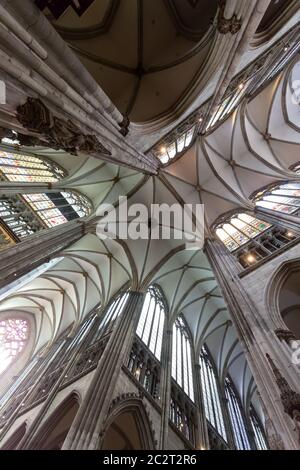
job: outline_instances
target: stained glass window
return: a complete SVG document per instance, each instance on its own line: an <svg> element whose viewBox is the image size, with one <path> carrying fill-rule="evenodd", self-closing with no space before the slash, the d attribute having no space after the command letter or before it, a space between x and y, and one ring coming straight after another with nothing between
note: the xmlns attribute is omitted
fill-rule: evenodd
<svg viewBox="0 0 300 470"><path fill-rule="evenodd" d="M163 333L165 317L165 307L164 300L160 291L156 286L150 286L146 294L141 313L136 331L136 333L155 356L160 361L161 355Z"/></svg>
<svg viewBox="0 0 300 470"><path fill-rule="evenodd" d="M13 318L9 318L0 321L0 373L7 369L7 368L20 354L23 350L25 346L28 339L28 322L23 319Z"/></svg>
<svg viewBox="0 0 300 470"><path fill-rule="evenodd" d="M57 181L66 175L64 170L54 163L35 156L24 155L8 152L0 151L0 167L1 171L9 181L28 182L53 182Z"/></svg>
<svg viewBox="0 0 300 470"><path fill-rule="evenodd" d="M181 133L174 141L169 142L165 144L161 144L157 152L155 152L161 163L166 164L176 156L185 150L192 144L193 138L196 134L196 125L194 125L186 131Z"/></svg>
<svg viewBox="0 0 300 470"><path fill-rule="evenodd" d="M192 362L192 354L190 338L183 318L181 316L176 319L173 325L172 348L172 376L178 384L190 398L194 401L193 375Z"/></svg>
<svg viewBox="0 0 300 470"><path fill-rule="evenodd" d="M4 202L0 201L0 216L5 223L13 232L18 238L22 238L33 233L39 228L56 226L64 223L70 220L88 215L91 210L91 205L87 198L80 194L74 191L66 191L57 193L25 194L16 197L20 200L14 203L11 198ZM55 163L46 159L36 156L13 153L6 151L0 151L0 172L4 178L10 181L21 182L37 182L50 183L55 182L66 176L66 172ZM39 224L31 224L28 220L31 216L24 217L24 210L19 206L25 203L25 208L29 206L32 210L38 217ZM1 212L2 206L5 206L5 210Z"/></svg>
<svg viewBox="0 0 300 470"><path fill-rule="evenodd" d="M225 380L225 391L230 418L233 431L236 448L239 450L250 450L250 446L246 430L244 419L242 413L242 408L239 399L232 383L231 379L227 376Z"/></svg>
<svg viewBox="0 0 300 470"><path fill-rule="evenodd" d="M206 417L211 424L215 429L222 437L226 441L227 438L225 429L222 409L220 400L219 391L216 375L214 368L207 351L205 347L203 347L200 354L200 367L201 365L200 374L201 382L203 394L204 405Z"/></svg>
<svg viewBox="0 0 300 470"><path fill-rule="evenodd" d="M230 251L233 251L239 247L245 244L250 240L267 230L271 225L259 219L253 217L248 214L244 213L238 213L230 218L228 221L221 224L216 228L216 233L218 237L225 245Z"/></svg>
<svg viewBox="0 0 300 470"><path fill-rule="evenodd" d="M300 205L300 183L287 183L274 186L268 190L261 192L256 196L255 201L256 206L263 207L275 211L277 211L289 214L294 214L299 213ZM293 170L298 172L297 167Z"/></svg>

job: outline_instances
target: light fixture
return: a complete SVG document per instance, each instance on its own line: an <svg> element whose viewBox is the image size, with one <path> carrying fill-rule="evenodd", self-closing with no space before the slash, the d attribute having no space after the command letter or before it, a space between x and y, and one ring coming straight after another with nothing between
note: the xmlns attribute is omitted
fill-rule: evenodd
<svg viewBox="0 0 300 470"><path fill-rule="evenodd" d="M160 153L162 154L166 153L166 147L165 146L161 146L160 149Z"/></svg>
<svg viewBox="0 0 300 470"><path fill-rule="evenodd" d="M256 259L253 254L249 254L247 257L247 261L250 263L254 262Z"/></svg>
<svg viewBox="0 0 300 470"><path fill-rule="evenodd" d="M288 231L286 235L290 238L293 237L293 233L290 231Z"/></svg>
<svg viewBox="0 0 300 470"><path fill-rule="evenodd" d="M203 118L201 116L199 119L200 124L202 121L203 123Z"/></svg>
<svg viewBox="0 0 300 470"><path fill-rule="evenodd" d="M241 91L244 87L244 84L241 82L238 86L238 87Z"/></svg>

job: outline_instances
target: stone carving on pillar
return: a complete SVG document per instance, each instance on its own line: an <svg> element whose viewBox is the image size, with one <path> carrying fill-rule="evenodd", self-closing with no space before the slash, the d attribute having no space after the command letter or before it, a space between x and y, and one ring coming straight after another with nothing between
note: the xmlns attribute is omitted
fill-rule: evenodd
<svg viewBox="0 0 300 470"><path fill-rule="evenodd" d="M120 129L119 131L124 137L128 134L129 130L130 121L128 116L126 115L124 115L123 120L119 123Z"/></svg>
<svg viewBox="0 0 300 470"><path fill-rule="evenodd" d="M39 134L37 137L33 136L35 143L43 146L47 145L52 148L59 150L60 149L77 156L78 151L89 153L100 153L104 155L111 155L111 152L105 148L95 136L91 134L84 135L81 130L69 120L66 121L54 115L39 99L33 98L28 98L26 102L22 105L18 106L17 111L17 118L22 125L31 132L35 132ZM30 136L29 142L33 138Z"/></svg>
<svg viewBox="0 0 300 470"><path fill-rule="evenodd" d="M225 10L226 6L226 0L219 0L219 11L217 19L217 25L218 31L222 34L226 34L230 32L231 34L235 34L240 30L241 26L241 20L237 18L236 14L233 14L231 18L227 19L224 15Z"/></svg>
<svg viewBox="0 0 300 470"><path fill-rule="evenodd" d="M0 140L4 139L2 138L7 138L16 143L14 144L17 145L32 146L39 145L44 145L44 144L41 140L36 137L31 136L20 133L7 128L1 127L0 128Z"/></svg>
<svg viewBox="0 0 300 470"><path fill-rule="evenodd" d="M270 364L276 379L276 382L280 391L280 395L284 410L291 418L295 425L295 429L298 434L299 444L300 442L300 394L292 390L285 378L281 374L277 367L275 365L269 354L266 354L268 360Z"/></svg>
<svg viewBox="0 0 300 470"><path fill-rule="evenodd" d="M288 343L291 341L296 341L296 338L294 334L289 330L285 329L281 329L279 328L274 331L276 335L280 341L285 341Z"/></svg>

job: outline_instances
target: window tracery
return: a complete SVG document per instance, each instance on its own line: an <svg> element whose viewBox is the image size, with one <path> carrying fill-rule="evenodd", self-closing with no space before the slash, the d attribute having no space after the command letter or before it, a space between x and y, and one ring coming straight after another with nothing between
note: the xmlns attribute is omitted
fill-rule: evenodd
<svg viewBox="0 0 300 470"><path fill-rule="evenodd" d="M228 375L225 380L225 393L227 400L227 404L232 427L233 431L236 448L239 450L249 450L251 449L243 416L241 404L231 380Z"/></svg>
<svg viewBox="0 0 300 470"><path fill-rule="evenodd" d="M0 198L0 216L4 223L13 233L19 239L27 236L45 227L51 227L59 225L76 218L85 216L89 214L92 208L90 203L86 197L74 191L63 191L55 193L26 194L4 197ZM66 176L66 172L54 162L37 156L19 154L0 150L0 178L13 182L23 183L51 183L56 182Z"/></svg>
<svg viewBox="0 0 300 470"><path fill-rule="evenodd" d="M266 208L275 211L299 216L300 210L300 183L286 183L274 185L266 190L260 192L256 194L254 201L257 206ZM293 171L300 172L300 168L296 167Z"/></svg>
<svg viewBox="0 0 300 470"><path fill-rule="evenodd" d="M28 339L29 331L29 326L27 320L19 318L8 318L0 321L0 374L7 369L7 368L21 353L26 345Z"/></svg>
<svg viewBox="0 0 300 470"><path fill-rule="evenodd" d="M254 437L257 449L260 450L267 450L268 448L265 436L262 425L254 408L252 404L251 403L250 410L250 420L252 428L254 433Z"/></svg>
<svg viewBox="0 0 300 470"><path fill-rule="evenodd" d="M229 251L233 253L238 260L241 266L245 268L255 265L259 261L267 257L296 238L296 235L291 231L268 223L262 220L245 213L236 213L216 226L215 231L217 236L223 243Z"/></svg>
<svg viewBox="0 0 300 470"><path fill-rule="evenodd" d="M226 441L227 439L221 403L220 399L219 390L215 371L206 348L203 345L200 355L199 360L201 368L200 369L200 375L203 394L203 398L206 417L207 419L222 438Z"/></svg>
<svg viewBox="0 0 300 470"><path fill-rule="evenodd" d="M162 342L165 317L165 307L164 300L159 290L156 286L150 286L147 291L141 313L136 331L137 335L149 349L160 362L161 356Z"/></svg>
<svg viewBox="0 0 300 470"><path fill-rule="evenodd" d="M186 325L182 317L180 316L175 321L173 325L172 348L172 376L177 383L184 391L188 395L193 402L194 400L193 373L192 364L192 354L190 337L189 336Z"/></svg>

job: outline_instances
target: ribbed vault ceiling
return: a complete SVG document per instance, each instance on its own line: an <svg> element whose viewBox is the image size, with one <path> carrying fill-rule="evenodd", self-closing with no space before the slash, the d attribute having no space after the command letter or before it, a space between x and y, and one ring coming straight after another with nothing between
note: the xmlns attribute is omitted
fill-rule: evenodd
<svg viewBox="0 0 300 470"><path fill-rule="evenodd" d="M299 131L300 115L299 106L292 101L293 83L300 78L300 62L296 62L286 72L282 74L255 97L247 102L243 102L228 119L209 135L199 136L192 148L187 151L184 156L167 167L161 173L161 177L168 183L185 203L201 203L205 205L205 215L208 228L221 214L239 208L251 208L251 198L252 193L269 184L281 180L299 180L299 177L288 168L300 160L299 153L300 136Z"/></svg>
<svg viewBox="0 0 300 470"><path fill-rule="evenodd" d="M43 10L48 18L77 55L86 68L109 96L120 111L130 116L131 121L140 122L151 120L169 111L177 102L182 100L194 85L208 57L216 31L212 23L217 11L218 0L129 0L125 1L113 0L96 0L89 2L90 6L79 15L74 5L61 9L55 6Z"/></svg>
<svg viewBox="0 0 300 470"><path fill-rule="evenodd" d="M167 299L169 323L173 321L179 314L183 314L189 326L197 354L205 341L213 356L221 376L230 372L244 402L248 401L254 390L254 383L224 301L205 254L201 251L187 251L181 240L111 240L101 241L95 234L87 234L78 242L61 254L62 259L48 270L7 297L0 305L0 311L24 311L34 315L36 322L36 337L34 351L39 350L44 344L57 338L67 327L78 324L94 306L101 303L103 309L115 293L124 286L145 290L151 282L160 285ZM251 207L250 195L261 187L277 180L297 178L288 167L299 160L299 105L291 105L292 81L300 79L300 63L296 63L252 100L242 104L230 118L209 135L199 137L196 143L183 157L161 171L159 176L145 176L133 170L85 157L66 157L57 153L51 157L63 166L64 160L70 175L59 184L81 191L90 197L96 210L101 202L115 203L120 195L129 195L128 205L141 202L148 206L152 203L201 202L205 204L206 221L208 226L224 212L240 207Z"/></svg>

